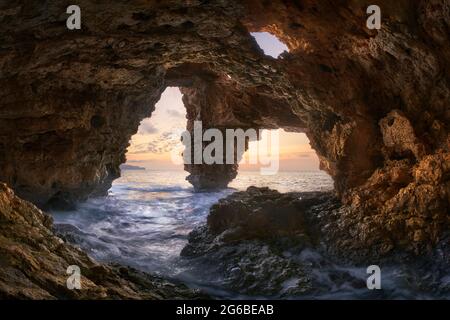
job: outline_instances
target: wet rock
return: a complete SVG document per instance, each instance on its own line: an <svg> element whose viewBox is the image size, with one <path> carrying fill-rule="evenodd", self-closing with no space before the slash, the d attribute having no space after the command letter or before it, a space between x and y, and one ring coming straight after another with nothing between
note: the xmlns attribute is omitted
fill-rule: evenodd
<svg viewBox="0 0 450 320"><path fill-rule="evenodd" d="M116 265L103 265L94 261L79 249L67 243L62 239L54 234L52 230L52 218L37 208L32 204L15 196L12 190L0 182L0 298L5 299L193 299L206 296L199 292L188 289L186 286L144 273L128 267ZM69 290L66 281L69 276L66 272L70 265L77 265L81 272L81 289Z"/></svg>
<svg viewBox="0 0 450 320"><path fill-rule="evenodd" d="M319 244L319 234L312 222L310 215L311 208L328 201L336 201L330 193L311 192L307 193L292 193L282 194L277 191L266 188L249 187L246 192L236 192L211 207L206 226L199 227L190 233L188 245L182 250L181 255L186 258L193 259L202 266L207 265L211 266L213 261L218 262L212 267L211 274L223 276L222 285L229 289L248 295L259 295L276 297L302 295L313 292L313 279L311 271L311 265L305 262L289 258L289 255L300 254L304 249L314 247Z"/></svg>
<svg viewBox="0 0 450 320"><path fill-rule="evenodd" d="M360 221L353 216L352 208L344 206L329 193L282 193L265 188L250 187L247 191L234 193L211 207L207 224L192 231L187 244L181 254L196 271L204 273L205 280L243 295L298 298L390 299L426 297L431 298L445 298L450 296L448 278L450 237L445 236L426 254L419 256L402 246L396 246L391 233L362 214ZM383 291L368 290L366 285L367 275L366 268L373 264L381 266L383 274ZM278 213L282 221L289 220L289 224L277 223ZM410 223L422 223L419 221L410 221ZM348 225L352 221L357 223Z"/></svg>
<svg viewBox="0 0 450 320"><path fill-rule="evenodd" d="M320 159L321 167L333 177L337 194L345 206L323 216L322 228L329 228L323 239L350 253L383 256L397 249L423 254L432 251L449 228L450 196L449 170L450 140L449 20L450 4L448 0L399 1L378 0L383 13L382 29L376 31L365 28L366 8L357 1L341 1L331 5L329 0L305 1L170 1L136 1L95 3L89 0L80 0L76 3L82 8L82 29L76 32L67 31L65 20L66 3L54 1L43 7L23 0L11 0L0 3L1 41L0 68L0 180L9 184L19 196L40 206L69 206L88 197L106 193L120 172L130 138L137 131L140 121L151 114L163 90L168 86L182 86L189 130L194 120L202 120L205 128L226 128L283 129L307 134ZM190 180L198 189L223 187L236 176L238 157L236 163L222 166L186 165ZM277 60L266 56L248 32L268 30L288 45L289 51ZM267 226L275 233L292 232L282 224L270 226L271 216L264 213L254 221L250 213L245 220L262 226L250 236L265 236L261 228ZM244 237L245 224L238 222L231 235L237 239ZM108 18L98 22L98 11ZM296 217L295 222L301 231L302 221ZM219 218L219 229L225 219Z"/></svg>
<svg viewBox="0 0 450 320"><path fill-rule="evenodd" d="M207 219L207 224L210 232L215 235L222 234L222 240L227 241L250 239L274 239L284 237L291 237L302 238L304 242L311 242L316 240L313 233L311 232L312 228L309 223L306 211L309 207L324 201L324 197L331 197L331 195L314 192L310 193L297 193L281 194L277 191L266 188L249 187L246 192L237 192L213 205Z"/></svg>

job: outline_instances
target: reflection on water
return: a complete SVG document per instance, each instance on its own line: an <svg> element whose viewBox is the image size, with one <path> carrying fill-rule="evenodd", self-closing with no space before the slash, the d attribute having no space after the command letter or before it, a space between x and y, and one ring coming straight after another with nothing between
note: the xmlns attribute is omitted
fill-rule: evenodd
<svg viewBox="0 0 450 320"><path fill-rule="evenodd" d="M205 223L209 208L220 199L238 190L244 190L251 185L272 187L282 192L295 191L322 191L332 189L332 180L322 172L281 173L274 176L262 176L257 173L240 173L237 179L230 184L230 188L219 192L195 193L189 183L185 181L186 172L124 171L122 177L116 181L107 197L92 199L82 204L73 212L53 212L57 229L70 236L71 240L80 246L97 260L105 262L117 262L166 277L179 279L193 287L201 288L216 297L229 298L249 298L224 289L224 285L229 279L224 278L219 270L222 262L215 260L213 264L206 265L200 261L188 261L180 257L180 252L186 244L189 232L197 226ZM441 292L438 297L447 297L450 290L450 277L441 272L437 278L429 268L423 267L416 272L405 265L383 266L383 290L376 292L367 290L365 283L367 276L366 269L335 265L317 252L307 249L300 252L285 250L283 256L310 266L310 273L314 279L314 287L318 290L311 295L302 297L327 299L366 298L431 298L429 294L423 294L416 288L418 283L423 282L428 283L429 278L435 277ZM282 282L282 287L279 293L283 298L296 298L295 294L290 293L298 280L295 276ZM248 254L259 254L252 247ZM253 294L250 298L264 298Z"/></svg>
<svg viewBox="0 0 450 320"><path fill-rule="evenodd" d="M185 180L186 172L128 171L124 171L122 177L115 181L112 189L107 197L92 199L80 205L75 211L65 212L53 212L55 224L63 224L65 229L69 228L79 244L93 257L101 261L114 261L133 266L142 270L174 278L183 271L179 256L180 252L187 242L187 235L194 227L205 222L210 206L220 199L237 190L245 190L249 185L268 186L284 191L305 190L303 191L331 189L331 179L325 174L321 172L283 173L273 176L262 176L257 173L244 172L231 184L229 189L218 192L194 193L190 184Z"/></svg>

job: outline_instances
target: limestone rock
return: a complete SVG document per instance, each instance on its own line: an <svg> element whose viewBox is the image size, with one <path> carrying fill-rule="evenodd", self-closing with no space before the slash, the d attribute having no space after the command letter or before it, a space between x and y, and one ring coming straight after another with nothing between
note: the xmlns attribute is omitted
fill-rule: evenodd
<svg viewBox="0 0 450 320"><path fill-rule="evenodd" d="M418 257L413 251L404 250L428 236L428 231L421 232L422 228L430 228L420 217L406 217L406 228L417 231L404 243L395 241L405 238L404 230L398 228L392 233L389 229L399 217L392 217L390 221L374 221L375 217L355 213L342 206L336 198L327 193L281 193L265 188L250 187L247 191L232 194L211 207L206 225L196 228L189 236L189 242L182 251L182 255L197 272L203 272L210 283L220 283L221 287L243 294L263 295L274 298L346 298L392 299L417 297L419 291L424 297L444 299L449 297L448 272L450 265L450 238L447 231L433 249ZM378 292L366 289L366 267L371 264L382 265L383 277L390 279L383 282L383 290Z"/></svg>
<svg viewBox="0 0 450 320"><path fill-rule="evenodd" d="M379 31L366 29L367 4L360 1L341 1L331 4L329 0L275 1L152 1L102 2L83 0L76 2L82 9L82 30L70 31L66 28L66 4L59 1L48 1L46 6L23 0L11 0L0 2L0 180L7 183L22 197L38 205L70 205L88 197L106 193L112 182L119 175L129 141L143 118L150 116L163 90L168 86L182 86L188 117L188 129L194 120L202 120L206 128L227 128L282 129L306 133L321 161L321 167L333 177L337 194L345 205L339 219L356 234L362 247L378 244L381 253L401 243L419 252L434 245L448 227L449 199L448 167L450 114L450 71L450 4L448 0L377 1L382 10L382 27ZM191 181L198 189L223 187L236 176L238 156L235 163L226 166L186 165ZM289 51L276 60L265 55L249 33L256 31L270 31L288 45Z"/></svg>
<svg viewBox="0 0 450 320"><path fill-rule="evenodd" d="M178 299L191 299L205 296L189 289L181 284L175 284L163 279L140 272L131 268L117 265L103 265L94 261L78 248L66 243L52 232L52 218L37 208L32 204L15 196L12 190L0 182L0 299ZM81 289L68 290L66 282L70 274L66 274L67 268L72 265L79 266L81 273Z"/></svg>
<svg viewBox="0 0 450 320"><path fill-rule="evenodd" d="M226 241L248 239L274 239L288 236L303 238L307 241L312 241L315 237L312 227L308 225L308 219L304 209L309 207L315 204L323 202L324 195L318 192L295 194L296 193L283 195L276 191L266 188L249 187L246 192L237 192L226 198L219 200L219 202L211 207L207 220L207 224L210 231L213 235L219 235L224 232L223 239Z"/></svg>
<svg viewBox="0 0 450 320"><path fill-rule="evenodd" d="M407 152L409 152L418 159L422 158L425 153L423 145L418 142L412 126L410 122L402 113L395 109L380 121L381 133L382 131L384 145L393 153L390 157L407 157Z"/></svg>
<svg viewBox="0 0 450 320"><path fill-rule="evenodd" d="M221 285L231 290L247 294L259 295L263 294L270 297L301 295L313 292L314 284L310 271L309 265L290 259L283 255L283 251L293 249L297 251L318 246L319 242L319 233L312 222L314 218L309 214L312 207L329 201L337 202L331 194L318 192L282 194L274 190L266 188L249 187L246 191L235 193L221 200L211 207L206 226L201 226L191 232L189 236L189 242L180 254L187 259L194 259L193 265L200 260L202 268L212 268L208 272L224 279ZM287 282L293 282L288 288L283 288Z"/></svg>

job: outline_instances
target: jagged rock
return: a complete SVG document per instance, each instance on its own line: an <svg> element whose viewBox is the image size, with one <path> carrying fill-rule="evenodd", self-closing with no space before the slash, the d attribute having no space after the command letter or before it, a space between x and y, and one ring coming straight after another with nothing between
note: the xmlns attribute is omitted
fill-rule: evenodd
<svg viewBox="0 0 450 320"><path fill-rule="evenodd" d="M35 1L11 0L0 4L0 180L9 184L19 196L40 206L49 205L67 206L94 195L104 194L119 175L129 141L143 118L149 117L166 86L181 86L188 117L188 129L194 120L202 120L205 128L277 128L306 133L321 162L321 167L333 177L337 194L344 205L329 211L318 208L318 224L324 228L320 239L358 257L388 255L397 249L422 254L442 242L449 226L450 198L450 109L447 104L450 99L450 4L449 0L377 1L382 10L382 29L369 31L365 26L367 4L357 1L304 0L300 1L148 1L102 2L77 0L82 12L82 30L69 31L66 27L66 3L48 0L45 6ZM61 243L50 231L48 218L29 204L13 197L5 188L2 207L2 288L6 296L43 297L89 296L83 292L64 291L63 273L67 263L80 262L87 272L85 282L91 296L135 297L140 295L134 285L122 279L109 267L101 267L103 278L124 285L115 290L87 275L97 265L71 247ZM256 219L247 212L241 218L227 221L220 209L211 224L219 228L233 226L234 239L267 236L264 227L278 235L292 232L282 220L270 226L273 217L264 207ZM205 165L185 166L191 174L189 180L198 188L223 187L236 176L237 164L213 168ZM285 42L290 49L277 60L265 56L250 35L250 31L270 31ZM5 276L17 278L16 290L5 282ZM302 220L295 218L297 228L309 230ZM247 225L262 224L253 231Z"/></svg>
<svg viewBox="0 0 450 320"><path fill-rule="evenodd" d="M0 182L0 299L192 299L206 296L190 289L181 284L175 284L161 278L152 276L128 267L116 265L103 265L94 261L79 249L65 242L52 232L52 218L37 208L32 204L15 196L12 190ZM68 290L66 282L69 276L66 272L70 265L77 265L81 272L81 289Z"/></svg>
<svg viewBox="0 0 450 320"><path fill-rule="evenodd" d="M274 297L299 295L311 292L313 288L308 265L289 260L281 254L283 246L287 250L286 243L281 242L268 244L257 240L238 240L231 242L220 237L216 238L212 236L207 227L203 226L196 229L190 234L189 243L183 250L181 254L193 268L199 268L195 272L204 273L204 279L211 285L217 284L218 280L221 288L242 294L257 296ZM283 285L288 282L292 282L288 289L283 290Z"/></svg>
<svg viewBox="0 0 450 320"><path fill-rule="evenodd" d="M82 11L82 30L67 31L65 3L50 1L45 7L21 0L0 3L1 38L0 69L0 179L8 183L23 197L41 205L49 202L67 204L92 195L104 193L119 174L129 140L143 118L151 115L155 103L166 86L182 86L189 120L202 120L206 127L280 128L306 132L321 160L322 167L334 177L338 193L344 197L352 188L363 186L376 170L389 170L389 161L398 159L398 152L385 153L386 143L398 150L400 140L413 142L412 151L419 159L449 150L449 76L450 55L448 34L450 5L447 0L398 1L381 0L377 3L382 9L382 29L369 31L365 26L367 7L359 2L297 1L188 1L129 1L125 3L94 3L88 0L78 1ZM285 42L291 51L276 59L265 56L248 31L270 31ZM207 166L187 167L192 176L189 181L200 186L214 187L214 179ZM409 121L408 130L387 130L383 121L393 110ZM217 187L234 178L236 167L230 166L218 171ZM97 19L100 11L105 19Z"/></svg>
<svg viewBox="0 0 450 320"><path fill-rule="evenodd" d="M450 184L448 180L450 172L450 153L439 153L438 154L426 156L416 163L412 160L389 161L383 169L378 169L364 185L348 192L344 200L349 205L343 207L335 214L341 226L338 230L330 226L336 233L334 237L335 241L342 244L343 248L351 249L355 252L378 251L381 256L394 249L399 248L420 254L431 250L443 237L449 229L450 217L450 208L449 204Z"/></svg>
<svg viewBox="0 0 450 320"><path fill-rule="evenodd" d="M342 207L337 199L327 193L290 193L282 194L270 189L250 187L247 191L232 194L211 207L206 225L194 229L189 236L189 242L182 251L181 255L200 270L211 283L220 279L220 286L241 294L252 295L262 294L275 298L285 297L322 298L372 298L383 299L424 297L435 298L448 298L450 294L448 279L448 269L450 265L450 237L446 232L435 248L425 255L417 256L392 241L394 235L387 233L377 224L366 222L363 215L350 218L346 215L353 214L348 207ZM376 293L366 289L366 268L373 264L382 266L383 280L383 291ZM352 221L357 223L349 225Z"/></svg>
<svg viewBox="0 0 450 320"><path fill-rule="evenodd" d="M204 252L217 245L239 242L245 240L284 241L288 240L292 244L304 247L316 247L321 241L321 233L317 226L317 212L329 211L340 207L339 201L330 192L306 192L300 193L292 192L283 194L268 188L249 187L246 191L237 192L219 201L211 207L207 220L206 229L202 227L191 232L189 244L182 250L184 255L196 255L196 252Z"/></svg>
<svg viewBox="0 0 450 320"><path fill-rule="evenodd" d="M414 130L410 122L402 113L397 110L391 112L384 118L380 120L381 132L383 136L383 141L386 148L394 155L389 155L393 157L405 158L408 157L407 151L418 159L422 158L425 152L424 150L424 146L419 143L415 135Z"/></svg>
<svg viewBox="0 0 450 320"><path fill-rule="evenodd" d="M222 285L227 288L241 293L257 295L262 294L267 296L300 295L312 292L319 289L313 287L313 280L310 274L310 265L290 259L284 255L286 249L300 252L306 248L315 247L319 244L318 233L309 214L311 207L330 201L336 201L331 194L318 192L281 194L277 191L266 188L249 187L246 192L237 192L221 200L211 207L206 226L197 227L189 236L189 242L182 251L181 255L189 259L197 258L204 262L200 265L211 266L213 261L221 261L213 267L212 274L220 274L224 279Z"/></svg>
<svg viewBox="0 0 450 320"><path fill-rule="evenodd" d="M342 1L331 4L329 0L275 1L157 1L97 2L82 0L77 2L82 11L82 30L69 31L66 27L66 3L48 0L45 6L25 0L13 0L0 3L0 180L6 182L22 197L38 205L69 205L93 195L104 194L119 175L129 141L143 118L149 116L166 86L181 86L188 117L188 129L194 120L202 120L205 128L277 128L306 133L321 162L321 167L333 177L337 194L345 205L335 217L348 228L338 239L350 248L368 248L375 245L380 255L400 246L420 254L434 246L448 229L449 214L450 96L450 40L449 36L450 4L448 0L377 1L382 10L382 26L380 30L366 29L366 5L359 1ZM215 167L205 165L185 166L191 174L189 180L199 189L221 187L236 176L237 164ZM277 60L265 55L248 32L268 30L285 42L290 49Z"/></svg>
<svg viewBox="0 0 450 320"><path fill-rule="evenodd" d="M307 241L313 241L316 235L308 224L308 218L305 214L306 209L316 204L324 202L324 197L331 197L331 195L316 192L295 194L291 193L285 195L281 194L277 191L266 188L249 187L246 192L237 192L226 198L219 200L219 202L211 207L207 220L207 224L210 231L213 235L218 235L226 231L226 236L222 237L226 241L248 239L269 238L273 239L286 236L303 238Z"/></svg>

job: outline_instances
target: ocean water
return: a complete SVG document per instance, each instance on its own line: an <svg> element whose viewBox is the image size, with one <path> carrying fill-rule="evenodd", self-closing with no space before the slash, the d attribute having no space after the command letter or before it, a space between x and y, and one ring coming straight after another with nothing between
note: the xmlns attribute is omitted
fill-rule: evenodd
<svg viewBox="0 0 450 320"><path fill-rule="evenodd" d="M115 181L108 196L92 199L80 205L75 211L52 212L57 227L71 236L74 242L85 250L92 257L101 262L116 262L171 279L181 280L190 287L199 288L218 298L271 298L266 295L244 295L225 288L224 284L228 281L215 272L220 261L209 266L180 257L180 252L187 243L188 234L196 227L205 223L210 207L220 199L239 190L244 190L249 186L266 186L283 192L296 191L324 191L333 189L331 177L322 172L282 172L273 176L262 176L257 172L241 172L228 189L216 192L195 193L189 183L185 181L186 172L130 171L123 171L121 178ZM394 298L432 298L437 296L419 290L414 279L423 280L436 275L413 271L407 266L383 266L383 290L367 290L366 285L367 274L365 268L330 264L319 253L308 249L298 253L285 251L284 255L312 266L312 272L319 289L316 294L300 298L340 299L361 298L379 299ZM445 276L445 271L436 281L446 296L439 294L439 298L450 298L450 276ZM297 298L295 294L282 294L290 291L298 280L294 277L286 280L280 293L282 298Z"/></svg>
<svg viewBox="0 0 450 320"><path fill-rule="evenodd" d="M180 251L187 244L187 234L200 224L205 223L210 207L220 199L234 192L245 189L249 186L268 186L281 192L296 191L315 191L332 189L332 179L323 172L286 172L271 176L262 176L257 172L242 172L230 185L228 189L217 192L196 193L185 179L188 173L180 171L139 171L129 170L122 172L122 177L115 181L107 197L95 198L79 205L77 209L72 211L52 212L56 224L65 224L74 226L73 231L78 232L81 245L92 257L101 261L116 261L150 272L169 277L175 276L181 271L176 267Z"/></svg>
<svg viewBox="0 0 450 320"><path fill-rule="evenodd" d="M210 207L220 199L234 192L245 189L249 186L268 186L281 192L298 191L323 191L332 189L332 179L321 171L301 172L283 172L270 176L262 176L257 172L241 172L228 188L219 192L196 193L185 179L187 173L182 171L137 171L130 170L122 172L122 177L116 180L107 197L91 199L79 205L74 211L52 212L56 224L61 225L76 238L76 242L94 258L104 262L117 262L169 278L175 278L186 271L179 254L187 242L187 235L197 226L205 223Z"/></svg>

